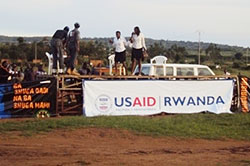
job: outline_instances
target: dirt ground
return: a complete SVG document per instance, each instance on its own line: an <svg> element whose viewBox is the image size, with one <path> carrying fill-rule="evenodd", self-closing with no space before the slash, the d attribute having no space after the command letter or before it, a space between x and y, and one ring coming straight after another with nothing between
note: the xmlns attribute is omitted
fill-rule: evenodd
<svg viewBox="0 0 250 166"><path fill-rule="evenodd" d="M218 166L237 165L250 165L250 142L245 141L223 140L180 139L162 137L140 136L124 130L104 129L89 128L70 131L59 130L41 135L37 135L30 137L18 136L17 132L10 137L0 136L0 166L31 166L35 165L44 166L68 166L98 165L102 166L119 165L156 165L179 165L204 165Z"/></svg>

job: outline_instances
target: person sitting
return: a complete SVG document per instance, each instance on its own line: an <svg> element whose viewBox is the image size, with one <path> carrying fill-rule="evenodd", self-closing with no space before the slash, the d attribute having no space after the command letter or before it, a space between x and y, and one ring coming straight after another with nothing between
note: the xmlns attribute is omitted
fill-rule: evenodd
<svg viewBox="0 0 250 166"><path fill-rule="evenodd" d="M47 74L45 70L43 68L43 64L40 64L38 67L38 69L36 75L46 75Z"/></svg>
<svg viewBox="0 0 250 166"><path fill-rule="evenodd" d="M35 79L35 77L33 71L33 66L32 68L31 64L27 63L27 66L24 72L24 80L27 81L34 81Z"/></svg>
<svg viewBox="0 0 250 166"><path fill-rule="evenodd" d="M228 69L224 69L224 75L231 75L231 73L226 70Z"/></svg>
<svg viewBox="0 0 250 166"><path fill-rule="evenodd" d="M17 80L18 78L18 74L19 76L18 72L18 68L16 64L12 64L11 66L11 70L9 72L11 75L11 82L15 83L19 81Z"/></svg>
<svg viewBox="0 0 250 166"><path fill-rule="evenodd" d="M85 62L84 62L80 70L79 69L79 74L84 75L89 75L91 72L89 68L87 63Z"/></svg>
<svg viewBox="0 0 250 166"><path fill-rule="evenodd" d="M9 68L8 70L9 66L9 65L7 61L3 61L1 65L0 66L0 84L3 84L8 83L8 77L12 75L9 73Z"/></svg>

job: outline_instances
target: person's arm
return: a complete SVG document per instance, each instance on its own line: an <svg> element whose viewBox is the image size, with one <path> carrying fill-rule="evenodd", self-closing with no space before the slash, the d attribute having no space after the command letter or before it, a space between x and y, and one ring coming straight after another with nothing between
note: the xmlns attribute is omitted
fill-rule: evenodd
<svg viewBox="0 0 250 166"><path fill-rule="evenodd" d="M142 33L141 39L142 37L141 41L142 39L142 45L145 51L147 50L145 42L145 38L143 34Z"/></svg>
<svg viewBox="0 0 250 166"><path fill-rule="evenodd" d="M110 38L109 43L113 45L114 43L114 38L113 40L111 39Z"/></svg>
<svg viewBox="0 0 250 166"><path fill-rule="evenodd" d="M128 46L129 46L129 41L128 43L124 37L123 38L123 42L125 47Z"/></svg>
<svg viewBox="0 0 250 166"><path fill-rule="evenodd" d="M133 35L135 34L134 31L131 35L130 39L128 40L128 44L127 44L131 49L133 46L133 41L134 43Z"/></svg>
<svg viewBox="0 0 250 166"><path fill-rule="evenodd" d="M64 34L63 43L63 48L66 48L67 40L67 36L68 38L67 33Z"/></svg>
<svg viewBox="0 0 250 166"><path fill-rule="evenodd" d="M67 36L65 44L66 48L65 46L66 50L69 44L69 34L67 34Z"/></svg>
<svg viewBox="0 0 250 166"><path fill-rule="evenodd" d="M135 33L133 31L129 40L132 44L134 40L133 37L133 36Z"/></svg>
<svg viewBox="0 0 250 166"><path fill-rule="evenodd" d="M0 66L1 76L7 77L11 75L11 74L8 69L2 66Z"/></svg>
<svg viewBox="0 0 250 166"><path fill-rule="evenodd" d="M77 37L77 44L76 42L77 46L77 50L79 53L80 49L80 32L78 30Z"/></svg>
<svg viewBox="0 0 250 166"><path fill-rule="evenodd" d="M77 40L77 52L81 51L80 50L80 40Z"/></svg>
<svg viewBox="0 0 250 166"><path fill-rule="evenodd" d="M114 48L116 47L115 37L112 41L111 39L112 42L111 43Z"/></svg>

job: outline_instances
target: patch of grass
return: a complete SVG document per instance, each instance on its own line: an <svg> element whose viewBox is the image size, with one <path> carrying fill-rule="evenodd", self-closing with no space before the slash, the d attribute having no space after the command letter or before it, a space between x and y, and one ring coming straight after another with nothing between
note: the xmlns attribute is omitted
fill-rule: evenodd
<svg viewBox="0 0 250 166"><path fill-rule="evenodd" d="M81 161L77 161L77 165L78 163L80 166L84 166L89 165L91 164L83 160L79 160Z"/></svg>
<svg viewBox="0 0 250 166"><path fill-rule="evenodd" d="M245 166L249 166L250 164L250 160L242 160L237 163L239 165Z"/></svg>
<svg viewBox="0 0 250 166"><path fill-rule="evenodd" d="M187 138L217 139L227 139L250 140L250 114L223 114L219 115L211 114L193 114L191 115L174 115L158 117L142 117L134 116L112 117L101 117L87 118L82 116L74 117L68 117L44 119L34 119L23 121L14 121L0 122L0 133L5 134L13 132L21 132L23 135L28 136L39 133L48 132L52 131L56 129L71 129L91 127L100 128L108 128L123 129L128 130L134 132L138 134L142 134L154 136L165 136Z"/></svg>

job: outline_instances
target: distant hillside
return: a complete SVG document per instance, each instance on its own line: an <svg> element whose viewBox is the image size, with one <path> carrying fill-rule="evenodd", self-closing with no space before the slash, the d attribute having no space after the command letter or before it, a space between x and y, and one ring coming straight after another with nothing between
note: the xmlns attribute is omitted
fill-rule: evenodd
<svg viewBox="0 0 250 166"><path fill-rule="evenodd" d="M183 41L179 41L161 40L156 40L149 38L147 38L146 41L147 46L153 45L155 43L162 44L164 47L169 48L173 45L175 44L181 47L184 47L189 50L197 50L198 48L198 42ZM224 51L242 51L246 48L235 46L233 46L221 44L217 44L219 48ZM2 36L0 34L0 43L16 43L18 37L14 37ZM49 40L50 38L51 37L42 36L40 37L24 37L24 40L27 42L41 41L45 39ZM81 40L88 41L96 41L101 42L108 45L109 39L111 38L84 38ZM201 42L201 45L202 49L206 49L209 45L211 43L207 43Z"/></svg>
<svg viewBox="0 0 250 166"><path fill-rule="evenodd" d="M15 43L17 42L17 38L20 36L11 37L7 36L1 36L0 34L0 43ZM43 36L41 37L23 37L26 42L30 42L39 41L43 40L44 38L48 38L50 37Z"/></svg>

